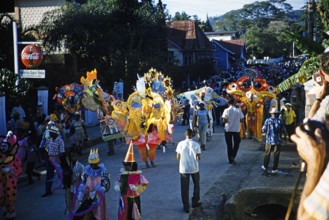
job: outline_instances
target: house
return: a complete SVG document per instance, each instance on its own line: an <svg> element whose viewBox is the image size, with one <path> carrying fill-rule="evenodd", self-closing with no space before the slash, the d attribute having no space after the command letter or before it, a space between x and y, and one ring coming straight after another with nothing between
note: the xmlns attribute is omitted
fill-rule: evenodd
<svg viewBox="0 0 329 220"><path fill-rule="evenodd" d="M208 61L212 62L213 59L214 47L203 32L198 26L194 20L183 20L179 21L175 21L167 22L167 32L168 56L169 62L173 63L179 66L188 66L196 63L200 61Z"/></svg>
<svg viewBox="0 0 329 220"><path fill-rule="evenodd" d="M245 62L248 57L247 53L246 52L246 48L245 41L241 39L236 39L238 40L212 40L211 42L215 48L214 56L215 62L216 67L220 70L228 70L232 67L233 63Z"/></svg>

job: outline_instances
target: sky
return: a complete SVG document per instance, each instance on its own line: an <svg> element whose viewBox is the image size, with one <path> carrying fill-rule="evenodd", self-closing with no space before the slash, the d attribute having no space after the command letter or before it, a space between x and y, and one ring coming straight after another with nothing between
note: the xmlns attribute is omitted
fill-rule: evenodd
<svg viewBox="0 0 329 220"><path fill-rule="evenodd" d="M162 0L162 3L167 5L167 8L172 16L177 12L181 12L185 11L189 15L197 15L202 21L206 21L206 16L213 17L222 15L232 10L242 9L244 4L251 4L257 0ZM298 10L306 4L307 0L286 0L286 3L289 3L293 8L293 10ZM155 0L155 4L157 1Z"/></svg>

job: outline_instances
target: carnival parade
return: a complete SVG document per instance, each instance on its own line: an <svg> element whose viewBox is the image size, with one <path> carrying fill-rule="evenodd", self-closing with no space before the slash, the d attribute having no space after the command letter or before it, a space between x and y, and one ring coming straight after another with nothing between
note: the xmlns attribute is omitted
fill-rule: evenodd
<svg viewBox="0 0 329 220"><path fill-rule="evenodd" d="M178 0L174 4L168 0L145 1L129 0L22 1L6 1L0 2L0 180L1 219L70 220L95 220L218 219L230 220L329 219L328 181L329 169L329 106L329 6L327 0L296 2L291 0L275 1L247 1L234 8L232 2L200 2L192 0L188 3ZM178 6L197 12L192 16L184 10L174 14L169 10Z"/></svg>

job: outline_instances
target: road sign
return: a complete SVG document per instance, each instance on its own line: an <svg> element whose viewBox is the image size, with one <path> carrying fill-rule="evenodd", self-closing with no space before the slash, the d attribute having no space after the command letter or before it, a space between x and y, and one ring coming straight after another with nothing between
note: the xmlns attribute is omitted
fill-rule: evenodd
<svg viewBox="0 0 329 220"><path fill-rule="evenodd" d="M21 78L45 78L45 70L31 69L23 69L25 70L20 70L20 74Z"/></svg>

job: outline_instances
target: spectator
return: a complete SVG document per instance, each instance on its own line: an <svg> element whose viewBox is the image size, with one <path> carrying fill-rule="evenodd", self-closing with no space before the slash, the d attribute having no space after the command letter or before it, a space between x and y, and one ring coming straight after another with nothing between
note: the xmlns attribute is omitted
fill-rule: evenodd
<svg viewBox="0 0 329 220"><path fill-rule="evenodd" d="M199 106L199 109L197 110L195 114L196 118L196 125L198 129L198 134L199 140L201 144L201 149L204 150L206 149L206 140L208 125L209 117L208 112L205 107L205 103L204 102L200 102L198 106Z"/></svg>
<svg viewBox="0 0 329 220"><path fill-rule="evenodd" d="M187 129L185 133L185 137L186 139L178 143L176 150L177 154L177 160L179 160L179 169L181 185L181 196L183 204L183 207L186 213L189 213L189 186L190 176L191 176L194 184L194 188L192 200L192 209L201 205L200 198L200 183L199 164L198 162L201 158L201 152L200 145L196 142L192 140L192 136L193 132L191 129Z"/></svg>
<svg viewBox="0 0 329 220"><path fill-rule="evenodd" d="M70 219L72 219L73 213L76 209L78 205L74 196L79 194L78 193L78 189L82 181L82 176L84 168L84 165L78 161L78 154L76 151L76 149L71 147L69 150L68 160L65 161L68 163L65 163L61 164L63 168L64 172L64 186L66 191L65 198L67 208L69 211L70 215Z"/></svg>
<svg viewBox="0 0 329 220"><path fill-rule="evenodd" d="M319 115L321 111L318 112L319 108L320 110L320 105L324 99L327 99L328 94L329 90L328 86L329 78L329 52L327 52L319 56L320 66L319 70L318 72L323 82L322 85L317 85L321 88L317 91L316 96L316 100L313 104L309 113L308 117L311 118L316 118L319 120L323 120L325 117L325 115ZM328 108L328 101L325 107L326 111ZM327 111L323 112L327 113Z"/></svg>
<svg viewBox="0 0 329 220"><path fill-rule="evenodd" d="M237 154L241 140L239 132L240 132L240 122L244 122L243 121L244 116L240 108L235 107L235 102L233 98L231 98L228 102L229 107L224 110L222 117L224 125L225 135L225 139L227 146L228 159L230 164L236 164L235 158ZM232 142L232 137L234 142L233 144Z"/></svg>
<svg viewBox="0 0 329 220"><path fill-rule="evenodd" d="M80 155L84 145L84 140L89 138L88 137L87 132L84 121L81 118L81 116L79 112L75 112L74 114L75 118L71 123L72 124L70 125L75 127L75 131L77 138L78 142L77 151Z"/></svg>
<svg viewBox="0 0 329 220"><path fill-rule="evenodd" d="M19 126L20 114L18 112L14 112L14 113L11 118L7 123L7 129L8 131L12 131L15 134L17 134Z"/></svg>
<svg viewBox="0 0 329 220"><path fill-rule="evenodd" d="M294 132L296 125L296 116L295 112L292 108L292 105L290 103L286 103L285 105L286 109L284 112L284 116L285 120L284 122L285 124L285 128L288 135L289 141L291 141L290 137Z"/></svg>
<svg viewBox="0 0 329 220"><path fill-rule="evenodd" d="M326 151L326 145L328 145L328 139L325 139L323 134L318 127L315 131L315 139L307 133L300 128L302 127L296 127L296 133L291 136L292 141L296 143L298 152L302 159L306 162L307 166L306 174L306 179L302 193L298 209L297 219L311 219L324 220L329 219L329 199L328 195L329 181L329 164L325 163ZM329 124L327 121L326 125L326 129L329 130ZM326 168L323 173L323 171L326 166Z"/></svg>
<svg viewBox="0 0 329 220"><path fill-rule="evenodd" d="M38 149L36 145L33 140L32 136L29 136L27 140L27 157L26 172L28 179L28 184L33 184L33 181L32 176L34 176L38 178L38 180L40 180L41 174L34 171L35 164L37 160L38 156Z"/></svg>
<svg viewBox="0 0 329 220"><path fill-rule="evenodd" d="M53 124L49 126L49 135L50 137L46 139L45 144L45 149L47 153L46 163L46 167L47 173L46 177L45 192L42 196L43 197L49 196L53 194L52 186L54 175L55 168L58 177L61 177L62 173L62 169L59 165L60 161L63 157L65 152L64 144L63 140L59 134L59 129ZM60 188L62 184L62 182L60 182L58 187L56 188Z"/></svg>
<svg viewBox="0 0 329 220"><path fill-rule="evenodd" d="M20 119L22 119L26 117L26 116L25 112L20 103L20 101L16 100L15 105L12 110L11 115L12 118L15 112L19 113Z"/></svg>
<svg viewBox="0 0 329 220"><path fill-rule="evenodd" d="M266 141L265 150L264 163L261 168L267 173L271 152L274 147L274 158L272 170L273 175L278 173L278 166L280 154L281 146L281 137L283 129L283 124L279 118L278 119L278 114L279 112L276 107L273 107L269 112L271 115L271 117L265 120L264 124L262 128L262 132L265 133Z"/></svg>

